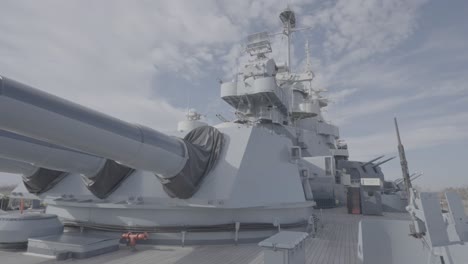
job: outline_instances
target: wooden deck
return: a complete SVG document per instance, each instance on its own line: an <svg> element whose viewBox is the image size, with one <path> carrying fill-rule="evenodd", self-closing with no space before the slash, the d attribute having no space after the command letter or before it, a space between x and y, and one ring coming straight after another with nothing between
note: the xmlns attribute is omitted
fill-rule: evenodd
<svg viewBox="0 0 468 264"><path fill-rule="evenodd" d="M177 246L138 246L138 251L132 251L124 247L116 252L88 259L59 261L33 256L26 255L20 252L0 252L0 264L49 264L53 263L100 264L125 264L129 263L136 264L167 264L171 263L182 264L195 264L235 263L258 264L264 263L262 249L255 244L242 244L237 246L231 245L206 245L181 247ZM374 218L373 216L350 215L346 214L343 208L322 210L323 226L318 233L315 238L310 237L306 242L306 263L335 264L350 264L359 263L357 257L358 223L363 218ZM406 214L389 213L382 217L375 216L375 218L398 219L406 219Z"/></svg>

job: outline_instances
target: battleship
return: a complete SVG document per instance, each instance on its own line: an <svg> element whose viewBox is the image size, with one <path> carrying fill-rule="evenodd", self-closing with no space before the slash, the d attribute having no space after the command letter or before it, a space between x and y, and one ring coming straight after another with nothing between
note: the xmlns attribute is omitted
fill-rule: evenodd
<svg viewBox="0 0 468 264"><path fill-rule="evenodd" d="M0 213L0 263L55 263L60 260L83 263L467 263L468 221L458 196L447 192L448 210L442 211L436 194L415 191L410 183L419 175L410 175L397 124L395 120L403 178L393 182L385 179L381 166L393 159L380 156L368 161L357 161L350 159L346 142L340 138L338 127L325 120L321 111L329 104L321 89L316 88L306 45L307 63L304 70L293 70L290 57L291 37L297 30L295 13L287 8L279 16L282 27L281 34L287 38L287 56L284 62L272 57L271 32L259 32L246 37L245 52L249 58L232 80L220 82L220 97L235 110L236 119L215 125L205 123L198 112L192 109L187 112L187 119L180 121L174 132L163 133L148 127L123 121L44 92L4 76L0 76L0 171L21 174L23 181L10 195L11 199L39 199L48 206L43 210L8 211Z"/></svg>

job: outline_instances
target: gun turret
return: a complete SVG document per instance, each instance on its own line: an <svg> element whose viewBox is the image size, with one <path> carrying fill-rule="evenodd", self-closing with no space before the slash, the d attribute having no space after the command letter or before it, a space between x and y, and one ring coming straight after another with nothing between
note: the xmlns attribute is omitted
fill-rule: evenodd
<svg viewBox="0 0 468 264"><path fill-rule="evenodd" d="M22 135L107 159L130 168L154 172L162 181L169 195L180 198L189 198L197 190L202 178L209 172L214 165L221 150L223 139L222 134L217 129L207 126L197 128L192 131L183 139L169 136L147 127L126 122L41 91L7 78L0 77L0 111L6 114L0 116L0 128Z"/></svg>
<svg viewBox="0 0 468 264"><path fill-rule="evenodd" d="M382 155L380 156L375 158L363 164L362 167L364 167L380 159L384 157L386 155Z"/></svg>
<svg viewBox="0 0 468 264"><path fill-rule="evenodd" d="M411 182L415 181L417 179L423 175L423 173L421 172L419 173L413 173L410 178Z"/></svg>
<svg viewBox="0 0 468 264"><path fill-rule="evenodd" d="M411 181L412 181L418 178L424 174L421 172L414 172L416 173L412 173L410 176ZM394 182L395 184L399 184L403 182L405 180L402 178L398 178L400 179L396 179Z"/></svg>
<svg viewBox="0 0 468 264"><path fill-rule="evenodd" d="M396 158L395 156L390 158L389 158L385 160L381 161L376 164L375 164L371 167L376 167L381 165Z"/></svg>

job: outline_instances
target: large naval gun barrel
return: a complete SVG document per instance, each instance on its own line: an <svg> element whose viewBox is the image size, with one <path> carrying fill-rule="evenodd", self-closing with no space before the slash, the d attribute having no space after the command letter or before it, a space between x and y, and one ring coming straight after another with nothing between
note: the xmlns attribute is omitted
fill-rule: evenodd
<svg viewBox="0 0 468 264"><path fill-rule="evenodd" d="M78 174L82 176L86 186L96 197L105 198L113 192L134 170L107 159L95 156L70 149L3 130L0 130L0 159L8 159L0 163L0 171L6 170L23 175L23 182L28 190L32 193L40 194L50 189L59 182L66 176L70 174Z"/></svg>
<svg viewBox="0 0 468 264"><path fill-rule="evenodd" d="M396 158L395 156L393 157L391 157L382 161L381 161L371 167L377 167L383 164Z"/></svg>
<svg viewBox="0 0 468 264"><path fill-rule="evenodd" d="M384 157L384 155L382 155L380 156L375 158L367 162L360 166L364 167L370 164L371 164L376 161Z"/></svg>
<svg viewBox="0 0 468 264"><path fill-rule="evenodd" d="M147 127L126 122L47 93L7 78L0 76L0 112L5 113L0 116L0 128L15 133L107 159L130 168L154 172L161 180L167 193L172 197L185 198L190 198L198 188L202 178L210 171L219 156L223 140L222 133L212 127L207 126L194 129L183 139L169 136Z"/></svg>
<svg viewBox="0 0 468 264"><path fill-rule="evenodd" d="M104 158L98 157L68 149L49 143L30 138L7 131L3 130L0 130L0 157L12 160L21 161L25 163L33 164L34 166L39 167L66 172L75 173L87 176L92 176L98 173L106 161Z"/></svg>
<svg viewBox="0 0 468 264"><path fill-rule="evenodd" d="M38 168L28 163L23 162L4 158L0 158L0 172L16 174L23 174L21 175L27 174L31 174L35 172Z"/></svg>
<svg viewBox="0 0 468 264"><path fill-rule="evenodd" d="M184 145L182 141L145 127L131 124L41 91L2 76L0 92L0 112L5 113L0 116L0 128L30 137L81 151L114 160L133 168L152 171L163 177L172 177L181 171L187 159Z"/></svg>

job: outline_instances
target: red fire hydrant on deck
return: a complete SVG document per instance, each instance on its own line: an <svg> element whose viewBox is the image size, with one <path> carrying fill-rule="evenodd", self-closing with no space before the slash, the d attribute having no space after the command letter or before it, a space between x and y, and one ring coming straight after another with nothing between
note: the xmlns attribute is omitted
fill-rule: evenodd
<svg viewBox="0 0 468 264"><path fill-rule="evenodd" d="M138 240L147 240L148 238L148 234L147 232L141 233L135 233L130 232L126 233L123 233L121 237L127 241L127 246L134 247L135 247Z"/></svg>

